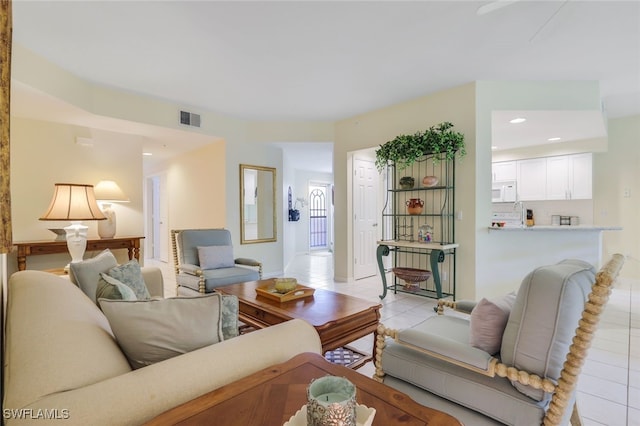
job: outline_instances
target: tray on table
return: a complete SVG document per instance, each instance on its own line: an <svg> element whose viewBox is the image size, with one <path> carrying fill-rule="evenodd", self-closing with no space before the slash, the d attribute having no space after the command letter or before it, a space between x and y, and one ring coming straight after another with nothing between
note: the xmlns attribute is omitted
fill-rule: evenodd
<svg viewBox="0 0 640 426"><path fill-rule="evenodd" d="M260 295L275 301L284 302L314 295L315 289L310 287L299 284L297 284L295 289L290 291L286 293L278 293L275 289L275 281L264 285L256 287L256 293Z"/></svg>

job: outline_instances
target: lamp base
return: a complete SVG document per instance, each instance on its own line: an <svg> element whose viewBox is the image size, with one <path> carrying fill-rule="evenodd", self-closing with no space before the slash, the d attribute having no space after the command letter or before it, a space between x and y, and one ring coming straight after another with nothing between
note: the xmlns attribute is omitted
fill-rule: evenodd
<svg viewBox="0 0 640 426"><path fill-rule="evenodd" d="M116 216L115 212L111 208L111 204L103 203L103 208L102 212L106 217L108 219L98 221L98 235L103 239L107 239L114 238L116 231Z"/></svg>
<svg viewBox="0 0 640 426"><path fill-rule="evenodd" d="M86 249L87 241L87 235L88 227L84 225L83 226L81 221L72 221L70 225L64 228L66 232L67 247L72 258L71 263L81 262Z"/></svg>

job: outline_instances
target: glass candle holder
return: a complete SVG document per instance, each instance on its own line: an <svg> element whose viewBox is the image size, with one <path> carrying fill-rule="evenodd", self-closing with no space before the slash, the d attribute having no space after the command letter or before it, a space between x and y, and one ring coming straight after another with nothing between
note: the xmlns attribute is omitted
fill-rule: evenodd
<svg viewBox="0 0 640 426"><path fill-rule="evenodd" d="M307 389L307 426L336 426L340 425L351 426L356 426L356 388L350 381L342 377L330 376L326 376L321 378L312 380Z"/></svg>

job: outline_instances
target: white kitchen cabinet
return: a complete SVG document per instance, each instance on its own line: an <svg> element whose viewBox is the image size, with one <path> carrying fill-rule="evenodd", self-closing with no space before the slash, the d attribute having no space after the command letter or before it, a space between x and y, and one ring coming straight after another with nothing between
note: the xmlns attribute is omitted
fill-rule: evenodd
<svg viewBox="0 0 640 426"><path fill-rule="evenodd" d="M592 153L569 155L568 176L569 181L568 185L570 193L569 194L570 199L592 199Z"/></svg>
<svg viewBox="0 0 640 426"><path fill-rule="evenodd" d="M547 158L535 158L533 159L521 160L517 161L517 182L518 200L524 201L541 200L546 200L547 164Z"/></svg>
<svg viewBox="0 0 640 426"><path fill-rule="evenodd" d="M507 161L503 162L496 162L492 163L492 178L494 182L499 181L516 181L517 177L517 166L516 161Z"/></svg>
<svg viewBox="0 0 640 426"><path fill-rule="evenodd" d="M547 200L567 200L588 199L592 198L592 153L580 154L551 157L547 157Z"/></svg>
<svg viewBox="0 0 640 426"><path fill-rule="evenodd" d="M569 156L555 156L546 158L547 164L546 187L546 200L562 200L569 199Z"/></svg>

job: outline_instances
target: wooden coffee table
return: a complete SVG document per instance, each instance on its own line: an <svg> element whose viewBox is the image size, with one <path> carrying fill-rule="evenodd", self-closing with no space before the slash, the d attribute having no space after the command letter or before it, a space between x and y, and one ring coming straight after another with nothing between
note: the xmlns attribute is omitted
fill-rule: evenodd
<svg viewBox="0 0 640 426"><path fill-rule="evenodd" d="M420 405L405 394L345 367L329 363L319 354L303 353L284 363L267 368L228 385L224 386L166 412L150 421L147 425L212 425L221 426L254 425L259 426L284 425L306 402L306 388L312 379L330 375L345 377L355 385L357 403L376 409L374 425L462 425L458 420L446 413Z"/></svg>
<svg viewBox="0 0 640 426"><path fill-rule="evenodd" d="M239 317L242 322L257 328L264 328L296 318L305 320L315 327L320 336L323 352L334 350L369 334L374 333L373 345L374 349L380 315L381 305L351 296L322 289L315 289L315 294L311 296L282 303L257 294L256 287L270 283L273 280L261 280L219 287L215 290L225 294L237 295L239 302ZM371 355L365 354L363 358L351 367L357 368L371 359Z"/></svg>

